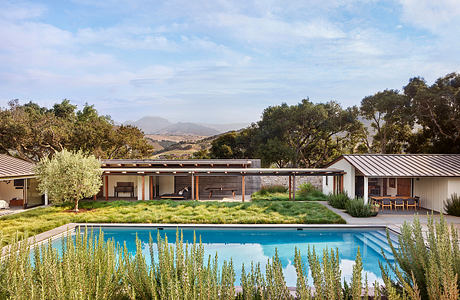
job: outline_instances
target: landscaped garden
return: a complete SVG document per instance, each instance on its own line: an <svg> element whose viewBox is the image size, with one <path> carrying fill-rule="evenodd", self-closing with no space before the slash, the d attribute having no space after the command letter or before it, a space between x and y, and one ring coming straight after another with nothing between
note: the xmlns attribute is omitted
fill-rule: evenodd
<svg viewBox="0 0 460 300"><path fill-rule="evenodd" d="M291 199L289 199L289 195L288 188L282 185L278 185L264 186L260 190L256 192L251 195L251 200L254 201L264 200L273 201L286 201L290 200L301 201L326 201L328 197L310 183L306 183L300 185L296 191L295 200L293 197L293 193L291 193Z"/></svg>
<svg viewBox="0 0 460 300"><path fill-rule="evenodd" d="M319 203L310 202L260 201L244 203L226 202L211 202L154 200L152 201L138 201L134 202L124 201L101 202L87 201L80 201L80 211L76 213L72 211L73 207L71 203L36 209L0 218L0 225L4 238L8 241L17 231L20 236L37 234L71 222L84 223L90 222L99 223L174 223L245 224L335 224L346 223L342 218Z"/></svg>

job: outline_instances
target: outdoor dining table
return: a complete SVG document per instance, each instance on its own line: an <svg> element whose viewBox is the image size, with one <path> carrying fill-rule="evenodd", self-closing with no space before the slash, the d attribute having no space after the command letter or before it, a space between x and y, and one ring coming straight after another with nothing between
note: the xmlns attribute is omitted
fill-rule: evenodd
<svg viewBox="0 0 460 300"><path fill-rule="evenodd" d="M397 199L400 199L404 201L410 200L414 200L417 205L419 204L416 197L406 196L372 196L369 198L375 202L379 203L385 199L389 199L392 203Z"/></svg>

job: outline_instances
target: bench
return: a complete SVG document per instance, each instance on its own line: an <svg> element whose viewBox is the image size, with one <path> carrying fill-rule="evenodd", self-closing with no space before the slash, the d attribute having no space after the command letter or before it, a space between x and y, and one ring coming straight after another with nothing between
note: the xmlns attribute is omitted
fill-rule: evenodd
<svg viewBox="0 0 460 300"><path fill-rule="evenodd" d="M117 184L114 188L114 196L118 198L119 197L119 193L130 193L130 197L134 198L134 182L117 182Z"/></svg>

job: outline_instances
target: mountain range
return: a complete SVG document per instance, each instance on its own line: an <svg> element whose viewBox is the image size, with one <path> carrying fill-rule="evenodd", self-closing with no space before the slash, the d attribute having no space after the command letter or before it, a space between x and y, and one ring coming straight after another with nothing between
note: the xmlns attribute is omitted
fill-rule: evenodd
<svg viewBox="0 0 460 300"><path fill-rule="evenodd" d="M175 123L161 117L151 116L147 116L135 121L129 121L125 123L136 126L142 130L146 134L178 135L212 136L218 134L234 130L238 130L248 126L248 123L238 123L216 124L186 122L179 122Z"/></svg>

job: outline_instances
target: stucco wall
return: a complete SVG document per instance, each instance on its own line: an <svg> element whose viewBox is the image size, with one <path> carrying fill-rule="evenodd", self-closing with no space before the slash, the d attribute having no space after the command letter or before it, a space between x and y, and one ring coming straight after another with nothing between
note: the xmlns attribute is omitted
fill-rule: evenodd
<svg viewBox="0 0 460 300"><path fill-rule="evenodd" d="M13 180L12 180L7 183L9 181L0 181L0 200L4 200L9 203L10 200L14 198L21 199L23 199L23 190L21 189L17 189L14 187Z"/></svg>
<svg viewBox="0 0 460 300"><path fill-rule="evenodd" d="M289 185L289 176L262 176L260 177L261 181L261 186L281 185L284 186L288 187ZM296 179L296 189L298 189L300 185L306 183L310 183L318 189L321 190L322 188L322 177L320 176L296 176L295 181Z"/></svg>
<svg viewBox="0 0 460 300"><path fill-rule="evenodd" d="M425 208L434 210L439 212L443 210L444 201L448 198L448 185L449 179L442 177L430 177L428 178L420 178L414 180L414 196L419 196L421 206Z"/></svg>
<svg viewBox="0 0 460 300"><path fill-rule="evenodd" d="M341 159L328 168L334 168L342 170L347 174L343 174L343 179L344 191L351 197L355 197L355 168L349 163L345 159ZM333 176L327 176L328 178L326 181L326 176L323 176L322 185L323 189L323 193L327 194L333 192L334 187L333 183L334 181Z"/></svg>

